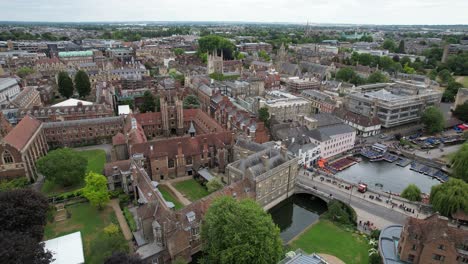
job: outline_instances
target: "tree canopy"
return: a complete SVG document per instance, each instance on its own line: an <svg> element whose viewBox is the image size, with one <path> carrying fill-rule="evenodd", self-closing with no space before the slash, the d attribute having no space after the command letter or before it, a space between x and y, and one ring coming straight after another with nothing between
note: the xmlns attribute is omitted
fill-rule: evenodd
<svg viewBox="0 0 468 264"><path fill-rule="evenodd" d="M379 71L377 71L369 75L368 80L367 78L367 83L381 83L388 82L388 77L381 72Z"/></svg>
<svg viewBox="0 0 468 264"><path fill-rule="evenodd" d="M88 74L82 70L80 70L76 73L75 77L74 82L75 80L75 87L80 97L85 97L89 95L91 91L91 83L89 79Z"/></svg>
<svg viewBox="0 0 468 264"><path fill-rule="evenodd" d="M468 122L468 102L465 102L464 104L457 106L453 114L459 119L465 122Z"/></svg>
<svg viewBox="0 0 468 264"><path fill-rule="evenodd" d="M389 39L385 39L382 45L383 48L389 50L389 51L393 52L395 51L397 47L395 42L393 40Z"/></svg>
<svg viewBox="0 0 468 264"><path fill-rule="evenodd" d="M405 44L404 40L401 40L399 44L399 46L397 52L403 54L405 53Z"/></svg>
<svg viewBox="0 0 468 264"><path fill-rule="evenodd" d="M426 109L422 116L422 122L423 122L428 133L432 133L430 134L437 133L443 131L445 124L445 120L443 114L440 109L437 108L433 106L431 106L427 108Z"/></svg>
<svg viewBox="0 0 468 264"><path fill-rule="evenodd" d="M20 233L7 230L2 230L0 233L0 243L2 246L0 250L0 257L3 263L15 263L19 264L22 263L45 264L51 263L53 259L52 253L48 251L44 248L44 242L41 243L37 240L23 233Z"/></svg>
<svg viewBox="0 0 468 264"><path fill-rule="evenodd" d="M22 67L17 71L17 75L22 78L23 78L30 74L34 73L34 70L32 68L28 67Z"/></svg>
<svg viewBox="0 0 468 264"><path fill-rule="evenodd" d="M213 179L209 181L206 185L208 192L212 193L223 188L224 186L218 178L213 178Z"/></svg>
<svg viewBox="0 0 468 264"><path fill-rule="evenodd" d="M131 255L124 253L120 252L116 252L105 260L104 264L143 264L143 261L136 255Z"/></svg>
<svg viewBox="0 0 468 264"><path fill-rule="evenodd" d="M88 199L93 206L97 206L100 210L109 200L109 194L107 186L107 181L106 177L100 174L93 172L89 172L85 178L85 186L82 191L85 198Z"/></svg>
<svg viewBox="0 0 468 264"><path fill-rule="evenodd" d="M217 263L221 264L248 263L267 264L276 263L280 260L282 253L282 242L279 235L279 228L274 224L270 215L261 208L254 200L248 199L237 201L231 197L225 196L215 199L206 214L202 225L201 236L203 244L203 253L204 251L203 263Z"/></svg>
<svg viewBox="0 0 468 264"><path fill-rule="evenodd" d="M468 143L464 143L461 147L456 153L453 157L451 161L452 163L453 176L462 179L467 182L468 182Z"/></svg>
<svg viewBox="0 0 468 264"><path fill-rule="evenodd" d="M184 54L185 50L181 48L175 48L173 51L175 55L180 55Z"/></svg>
<svg viewBox="0 0 468 264"><path fill-rule="evenodd" d="M60 94L64 97L69 98L73 95L74 89L73 81L72 80L68 74L69 73L64 72L60 72L58 75L58 90Z"/></svg>
<svg viewBox="0 0 468 264"><path fill-rule="evenodd" d="M156 110L156 101L154 95L149 91L145 91L143 95L143 102L139 109L142 113L151 112L155 112Z"/></svg>
<svg viewBox="0 0 468 264"><path fill-rule="evenodd" d="M414 184L409 184L403 191L400 196L411 201L421 201L421 192L419 188Z"/></svg>
<svg viewBox="0 0 468 264"><path fill-rule="evenodd" d="M434 211L438 211L442 215L449 217L453 213L459 210L461 210L468 213L468 184L462 180L453 178L450 178L447 182L432 187L430 197L430 203L432 204Z"/></svg>
<svg viewBox="0 0 468 264"><path fill-rule="evenodd" d="M258 110L258 118L264 123L266 127L269 127L270 121L270 116L269 111L267 107L263 107Z"/></svg>
<svg viewBox="0 0 468 264"><path fill-rule="evenodd" d="M210 35L199 38L198 43L199 44L198 51L199 54L210 53L214 51L218 51L220 55L222 51L224 59L230 60L234 59L234 56L235 46L232 42L225 38L220 36L214 35Z"/></svg>
<svg viewBox="0 0 468 264"><path fill-rule="evenodd" d="M9 191L0 192L0 231L7 231L21 233L34 239L38 242L42 240L48 209L48 201L44 195L31 189L18 189Z"/></svg>
<svg viewBox="0 0 468 264"><path fill-rule="evenodd" d="M57 149L50 152L45 156L41 158L37 161L37 167L40 173L42 173L46 178L46 179L63 186L69 186L77 184L81 182L86 172L87 164L87 160L83 157L76 151L72 149L68 148L60 148L62 149Z"/></svg>
<svg viewBox="0 0 468 264"><path fill-rule="evenodd" d="M463 87L463 85L462 84L457 82L454 80L449 80L447 87L443 94L442 100L445 102L452 102L454 101L459 89Z"/></svg>
<svg viewBox="0 0 468 264"><path fill-rule="evenodd" d="M198 108L200 105L200 101L199 103L198 97L192 94L191 94L187 96L186 96L183 101L183 106L185 109Z"/></svg>
<svg viewBox="0 0 468 264"><path fill-rule="evenodd" d="M340 201L336 200L333 200L329 203L327 212L323 214L323 218L330 220L341 225L347 226L351 226L355 227L356 225L357 216L354 210L349 206Z"/></svg>

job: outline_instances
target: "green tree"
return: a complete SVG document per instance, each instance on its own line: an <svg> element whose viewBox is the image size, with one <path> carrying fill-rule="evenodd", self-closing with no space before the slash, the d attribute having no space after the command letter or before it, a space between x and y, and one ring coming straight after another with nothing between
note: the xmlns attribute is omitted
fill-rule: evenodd
<svg viewBox="0 0 468 264"><path fill-rule="evenodd" d="M403 191L400 196L411 201L421 201L421 192L419 188L414 184L409 184Z"/></svg>
<svg viewBox="0 0 468 264"><path fill-rule="evenodd" d="M175 48L173 51L176 56L184 54L185 50L181 48Z"/></svg>
<svg viewBox="0 0 468 264"><path fill-rule="evenodd" d="M220 36L214 35L210 35L199 38L198 41L199 46L197 51L199 55L209 53L214 51L218 51L220 54L222 51L224 59L229 60L235 59L234 58L235 45L232 42L227 39Z"/></svg>
<svg viewBox="0 0 468 264"><path fill-rule="evenodd" d="M455 99L455 97L459 89L463 87L463 85L453 80L449 80L446 90L444 91L443 98L442 98L444 102L453 102Z"/></svg>
<svg viewBox="0 0 468 264"><path fill-rule="evenodd" d="M338 80L348 82L357 75L353 69L349 67L344 67L346 68L341 68L341 69L337 71L335 78Z"/></svg>
<svg viewBox="0 0 468 264"><path fill-rule="evenodd" d="M382 258L379 253L377 253L369 255L369 264L381 264L382 262Z"/></svg>
<svg viewBox="0 0 468 264"><path fill-rule="evenodd" d="M437 108L433 106L431 106L427 108L426 109L422 116L422 121L424 124L427 131L427 132L432 133L430 134L437 133L443 131L445 124L445 122L443 114L440 109Z"/></svg>
<svg viewBox="0 0 468 264"><path fill-rule="evenodd" d="M403 54L405 53L405 44L404 40L401 40L399 44L397 52Z"/></svg>
<svg viewBox="0 0 468 264"><path fill-rule="evenodd" d="M23 78L30 74L34 73L34 70L32 68L28 67L22 67L17 71L17 75L22 78Z"/></svg>
<svg viewBox="0 0 468 264"><path fill-rule="evenodd" d="M397 48L395 42L393 40L389 39L385 39L385 40L382 45L382 48L389 50L389 51L394 52L396 49Z"/></svg>
<svg viewBox="0 0 468 264"><path fill-rule="evenodd" d="M212 193L223 188L224 186L218 178L213 178L213 179L209 181L206 185L208 192Z"/></svg>
<svg viewBox="0 0 468 264"><path fill-rule="evenodd" d="M408 74L413 74L417 71L415 69L409 66L409 63L408 63L404 64L404 66L403 71Z"/></svg>
<svg viewBox="0 0 468 264"><path fill-rule="evenodd" d="M438 73L438 77L439 77L442 83L447 84L451 81L453 81L454 80L449 70L445 69L443 70Z"/></svg>
<svg viewBox="0 0 468 264"><path fill-rule="evenodd" d="M372 63L373 59L372 55L365 53L359 55L359 59L358 60L359 64L366 66L370 66Z"/></svg>
<svg viewBox="0 0 468 264"><path fill-rule="evenodd" d="M351 226L355 227L356 225L357 216L355 212L352 208L340 201L336 200L332 200L329 204L328 207L328 211L321 216L325 219L326 219L330 220L341 225L347 226Z"/></svg>
<svg viewBox="0 0 468 264"><path fill-rule="evenodd" d="M69 98L73 95L74 89L73 82L68 73L64 72L60 72L58 75L58 90L60 94L64 97Z"/></svg>
<svg viewBox="0 0 468 264"><path fill-rule="evenodd" d="M83 157L76 151L69 148L60 148L62 149L57 149L50 152L45 156L39 159L36 164L39 171L41 173L45 176L46 179L63 186L71 186L82 182L84 176L86 172L87 164L87 160Z"/></svg>
<svg viewBox="0 0 468 264"><path fill-rule="evenodd" d="M93 206L97 206L100 210L109 200L109 194L107 186L107 181L106 177L100 174L93 172L89 172L85 178L85 186L82 191L85 198L88 199Z"/></svg>
<svg viewBox="0 0 468 264"><path fill-rule="evenodd" d="M274 224L270 215L266 212L254 200L248 199L237 201L231 197L226 196L215 199L206 214L202 224L201 235L204 255L203 260L204 263L217 263L221 264L248 263L267 264L276 263L280 260L282 253L282 242L279 235L279 228Z"/></svg>
<svg viewBox="0 0 468 264"><path fill-rule="evenodd" d="M468 122L468 102L465 102L464 104L457 106L453 114L459 119L465 122Z"/></svg>
<svg viewBox="0 0 468 264"><path fill-rule="evenodd" d="M264 123L266 127L269 127L270 120L270 116L269 111L267 107L263 107L258 110L258 118Z"/></svg>
<svg viewBox="0 0 468 264"><path fill-rule="evenodd" d="M75 87L79 95L79 96L83 98L89 95L91 91L91 83L89 79L88 74L82 70L79 70L76 74L74 79Z"/></svg>
<svg viewBox="0 0 468 264"><path fill-rule="evenodd" d="M258 56L264 60L265 61L270 61L271 59L267 52L263 50L262 50L258 52Z"/></svg>
<svg viewBox="0 0 468 264"><path fill-rule="evenodd" d="M145 91L143 95L143 102L141 106L139 108L142 113L150 112L154 112L156 109L156 105L155 98L151 92L149 91Z"/></svg>
<svg viewBox="0 0 468 264"><path fill-rule="evenodd" d="M468 182L468 143L464 143L460 149L458 150L454 156L451 161L452 163L453 176L462 179L467 182Z"/></svg>
<svg viewBox="0 0 468 264"><path fill-rule="evenodd" d="M468 214L468 184L462 180L454 178L450 178L448 181L442 184L431 187L430 202L433 207L434 211L438 212L442 215L449 217L453 213L459 210L461 210Z"/></svg>
<svg viewBox="0 0 468 264"><path fill-rule="evenodd" d="M198 99L199 98L192 94L191 94L187 96L186 96L183 101L183 106L185 109L198 108L200 105L200 103Z"/></svg>
<svg viewBox="0 0 468 264"><path fill-rule="evenodd" d="M368 83L383 83L388 82L388 80L387 76L382 73L383 72L377 71L371 74L370 74L367 80Z"/></svg>

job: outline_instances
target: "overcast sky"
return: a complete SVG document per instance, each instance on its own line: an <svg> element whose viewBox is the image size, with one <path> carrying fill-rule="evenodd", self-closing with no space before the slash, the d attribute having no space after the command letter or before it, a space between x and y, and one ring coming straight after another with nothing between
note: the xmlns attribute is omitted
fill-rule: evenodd
<svg viewBox="0 0 468 264"><path fill-rule="evenodd" d="M96 0L0 0L0 21L41 21L74 22L107 21L236 21L265 22L332 23L376 24L468 24L468 0L110 0L106 1Z"/></svg>

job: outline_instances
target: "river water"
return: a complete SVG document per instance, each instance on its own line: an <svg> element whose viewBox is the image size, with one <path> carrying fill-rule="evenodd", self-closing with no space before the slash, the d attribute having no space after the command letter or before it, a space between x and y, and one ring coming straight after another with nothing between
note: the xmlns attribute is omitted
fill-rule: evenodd
<svg viewBox="0 0 468 264"><path fill-rule="evenodd" d="M402 167L396 165L385 161L371 162L365 159L361 162L336 174L335 177L343 179L350 182L357 183L362 182L368 184L369 188L378 190L389 191L396 193L400 193L410 184L415 184L420 188L421 192L429 194L432 186L439 184L441 183L439 181L423 174L410 170L410 166ZM380 188L375 186L376 182L384 185Z"/></svg>
<svg viewBox="0 0 468 264"><path fill-rule="evenodd" d="M325 202L311 195L305 194L295 194L269 210L274 222L278 225L281 231L280 236L285 243L289 241L301 232L311 224L318 220L319 216L327 210L327 206Z"/></svg>

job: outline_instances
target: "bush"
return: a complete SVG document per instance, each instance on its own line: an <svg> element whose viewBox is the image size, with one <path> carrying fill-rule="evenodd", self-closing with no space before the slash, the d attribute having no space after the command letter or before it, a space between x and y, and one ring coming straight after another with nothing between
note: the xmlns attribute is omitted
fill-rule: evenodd
<svg viewBox="0 0 468 264"><path fill-rule="evenodd" d="M381 231L377 229L373 230L372 230L370 234L371 239L378 240L380 236L380 233Z"/></svg>
<svg viewBox="0 0 468 264"><path fill-rule="evenodd" d="M357 216L355 212L351 207L344 203L337 200L334 200L329 203L328 207L328 211L322 215L322 217L340 225L353 227L354 228L356 226Z"/></svg>
<svg viewBox="0 0 468 264"><path fill-rule="evenodd" d="M118 197L124 192L121 190L112 190L114 191L109 191L109 195L111 199L113 199Z"/></svg>
<svg viewBox="0 0 468 264"><path fill-rule="evenodd" d="M120 207L122 208L130 202L130 196L124 193L118 195L119 203Z"/></svg>
<svg viewBox="0 0 468 264"><path fill-rule="evenodd" d="M376 253L378 254L371 254L369 257L369 264L380 264L382 263L382 259L380 255L381 254Z"/></svg>
<svg viewBox="0 0 468 264"><path fill-rule="evenodd" d="M135 232L137 230L137 226L132 214L131 213L128 209L129 208L124 208L123 212L129 226L132 232Z"/></svg>
<svg viewBox="0 0 468 264"><path fill-rule="evenodd" d="M19 177L21 178L17 178L10 180L1 180L0 183L0 191L6 191L10 190L23 188L30 184L29 180L25 177Z"/></svg>

